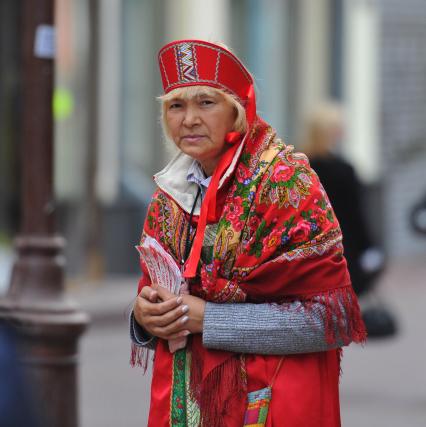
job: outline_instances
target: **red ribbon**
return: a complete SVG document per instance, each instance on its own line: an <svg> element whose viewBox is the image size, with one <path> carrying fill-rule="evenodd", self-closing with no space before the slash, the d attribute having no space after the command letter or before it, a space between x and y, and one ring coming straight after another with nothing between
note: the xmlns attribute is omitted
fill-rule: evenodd
<svg viewBox="0 0 426 427"><path fill-rule="evenodd" d="M216 206L216 195L221 177L224 173L231 163L234 156L240 144L235 143L223 155L218 164L213 175L202 204L196 234L190 255L187 261L184 273L184 277L187 278L195 277L198 264L200 258L204 235L205 228L208 220L213 221L215 220Z"/></svg>
<svg viewBox="0 0 426 427"><path fill-rule="evenodd" d="M242 137L242 134L239 132L230 132L225 136L225 140L228 144L233 145L238 142L241 141Z"/></svg>

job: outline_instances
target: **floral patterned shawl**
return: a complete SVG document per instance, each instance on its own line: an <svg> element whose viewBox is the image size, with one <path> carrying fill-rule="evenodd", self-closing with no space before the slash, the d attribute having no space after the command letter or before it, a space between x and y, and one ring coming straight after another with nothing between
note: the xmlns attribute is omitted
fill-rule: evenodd
<svg viewBox="0 0 426 427"><path fill-rule="evenodd" d="M305 155L294 152L292 147L285 145L265 122L257 118L232 174L218 191L215 227L216 232L210 248L210 256L201 256L197 278L190 280L191 293L211 302L219 303L238 302L277 302L284 311L287 302L299 299L308 310L313 301L322 301L325 307L324 323L327 343L363 341L366 337L356 297L352 289L343 252L341 230L325 192ZM149 426L198 426L201 418L203 426L242 426L247 393L267 385L279 360L278 356L243 355L222 351L209 350L203 347L201 336L193 336L185 350L170 355L165 341L159 339L155 356ZM340 425L338 395L339 350L287 356L275 383L267 425L298 427L322 426L333 427ZM158 188L150 204L142 238L146 235L156 238L178 263L184 250L188 215L164 190ZM138 289L149 284L149 277L145 274ZM133 364L141 361L138 351L134 349Z"/></svg>

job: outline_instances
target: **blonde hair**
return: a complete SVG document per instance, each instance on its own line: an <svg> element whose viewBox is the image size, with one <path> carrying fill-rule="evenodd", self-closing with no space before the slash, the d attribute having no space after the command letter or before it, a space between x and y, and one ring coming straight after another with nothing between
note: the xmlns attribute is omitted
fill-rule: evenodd
<svg viewBox="0 0 426 427"><path fill-rule="evenodd" d="M335 142L333 138L332 132L339 129L342 129L344 125L344 110L341 104L334 101L325 101L320 104L314 109L311 112L305 121L304 132L302 143L302 151L310 157L321 156L327 155Z"/></svg>
<svg viewBox="0 0 426 427"><path fill-rule="evenodd" d="M233 131L245 133L248 127L245 109L238 100L236 96L219 89L208 86L195 85L193 86L188 86L175 89L168 93L157 98L161 103L161 122L164 135L170 139L169 131L167 125L166 116L167 102L175 98L179 98L185 100L187 100L202 96L213 96L219 94L230 104L234 107L236 113L236 117L233 128Z"/></svg>

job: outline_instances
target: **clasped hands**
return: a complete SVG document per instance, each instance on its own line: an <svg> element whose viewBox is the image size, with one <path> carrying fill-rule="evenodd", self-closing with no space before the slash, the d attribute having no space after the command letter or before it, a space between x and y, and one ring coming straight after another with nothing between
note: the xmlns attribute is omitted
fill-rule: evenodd
<svg viewBox="0 0 426 427"><path fill-rule="evenodd" d="M184 295L176 296L158 285L152 284L153 285L143 287L135 302L133 309L135 320L150 334L166 340L184 337L190 334L201 333L203 329L204 312L206 302L200 298L190 295Z"/></svg>

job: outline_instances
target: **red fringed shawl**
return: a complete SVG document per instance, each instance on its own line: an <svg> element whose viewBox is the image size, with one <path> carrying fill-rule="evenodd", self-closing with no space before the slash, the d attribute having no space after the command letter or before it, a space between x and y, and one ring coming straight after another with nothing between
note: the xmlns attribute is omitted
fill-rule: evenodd
<svg viewBox="0 0 426 427"><path fill-rule="evenodd" d="M221 187L217 195L218 210L217 231L209 260L201 258L197 277L190 282L191 293L211 302L219 303L238 302L278 302L284 310L287 302L299 299L308 310L312 302L322 301L325 308L324 322L327 342L362 342L366 337L356 297L352 289L343 253L341 231L325 192L304 155L294 152L291 146L286 146L266 123L257 119L242 151L233 173ZM200 335L191 337L185 350L170 355L166 342L159 339L156 350L153 375L149 426L198 426L200 416L204 427L242 427L247 393L267 386L279 361L279 356L245 355L205 349ZM286 356L274 385L267 426L292 427L334 427L340 425L338 394L339 350ZM159 189L154 195L148 211L143 234L156 238L178 263L184 250L188 215L164 190ZM146 273L139 287L150 284ZM137 362L137 353L133 352L133 362Z"/></svg>

